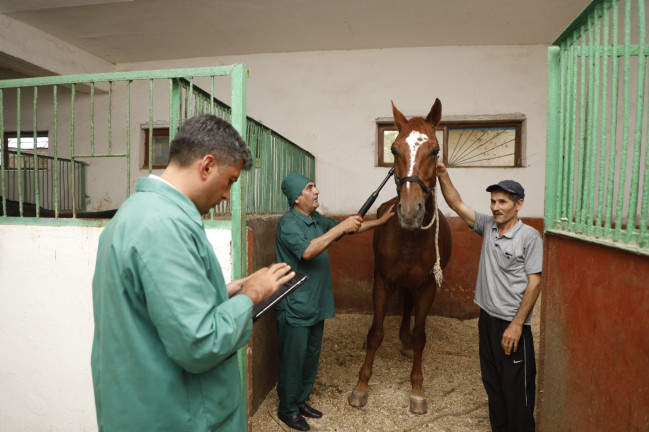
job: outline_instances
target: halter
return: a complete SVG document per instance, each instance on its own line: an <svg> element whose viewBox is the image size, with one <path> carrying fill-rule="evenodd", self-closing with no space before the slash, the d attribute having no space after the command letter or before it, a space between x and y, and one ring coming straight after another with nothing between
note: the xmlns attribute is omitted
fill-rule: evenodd
<svg viewBox="0 0 649 432"><path fill-rule="evenodd" d="M398 192L403 184L407 182L413 182L419 184L423 190L428 196L433 192L435 188L429 188L419 177L413 176L407 176L400 179L395 172L394 177Z"/></svg>

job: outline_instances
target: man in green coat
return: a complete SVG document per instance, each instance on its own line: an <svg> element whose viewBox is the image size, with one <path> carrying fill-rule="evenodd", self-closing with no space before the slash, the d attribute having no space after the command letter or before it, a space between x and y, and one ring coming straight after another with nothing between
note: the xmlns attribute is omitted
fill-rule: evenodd
<svg viewBox="0 0 649 432"><path fill-rule="evenodd" d="M313 386L318 368L325 319L334 317L334 303L330 267L327 248L344 234L365 231L385 223L394 213L389 211L379 219L365 221L358 215L350 216L341 222L321 215L316 210L319 206L319 192L312 180L294 171L284 179L281 186L291 208L279 220L276 235L276 260L285 262L294 269L309 276L308 281L290 294L276 306L279 354L279 365L277 391L279 398L278 417L287 425L298 430L305 431L311 429L304 417L320 418L323 414L306 403Z"/></svg>
<svg viewBox="0 0 649 432"><path fill-rule="evenodd" d="M205 233L201 216L221 201L229 199L231 186L242 170L252 166L249 148L232 126L214 116L206 115L192 118L184 124L171 143L169 165L161 175L138 179L136 192L128 198L101 234L93 283L93 298L95 329L91 361L99 430L108 432L143 431L245 431L247 425L236 352L249 341L252 331L252 308L295 275L286 264L280 263L261 270L244 279L226 285L219 264Z"/></svg>

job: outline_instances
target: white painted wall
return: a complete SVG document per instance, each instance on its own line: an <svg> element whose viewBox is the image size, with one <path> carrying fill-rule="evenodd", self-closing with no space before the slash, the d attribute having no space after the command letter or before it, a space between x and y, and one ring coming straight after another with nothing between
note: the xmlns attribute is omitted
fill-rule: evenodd
<svg viewBox="0 0 649 432"><path fill-rule="evenodd" d="M101 227L67 227L0 225L0 430L15 432L50 431L77 432L97 430L90 364L90 357L94 327L91 284ZM231 234L228 230L208 229L207 234L223 267L226 280L231 279Z"/></svg>
<svg viewBox="0 0 649 432"><path fill-rule="evenodd" d="M316 156L316 181L321 192L321 212L328 214L354 214L384 177L388 169L375 167L376 118L392 116L390 100L406 115L427 115L436 97L442 101L444 115L484 115L520 113L526 117L522 168L452 169L452 178L467 203L480 211L489 211L485 186L505 178L517 179L526 187L528 193L522 216L539 217L543 215L545 160L547 70L547 46L496 46L464 47L450 47L287 53L203 58L116 65L116 71L195 67L245 63L250 69L247 104L249 115L276 130ZM121 159L92 160L88 173L88 210L102 210L118 207L125 198L125 165ZM148 85L133 84L131 100L131 191L142 172L144 135L139 125L148 121ZM89 134L82 130L89 124L88 109L79 108L76 115L79 124L75 146L77 152L89 151ZM154 97L154 121L168 119L167 97ZM215 81L217 97L230 104L230 79L220 78ZM43 58L54 66L61 62L60 54L68 50L49 40L51 54ZM102 135L106 120L99 107L96 115L97 145L100 149L106 140ZM113 103L113 118L123 122L125 103L118 98ZM113 131L114 146L125 146L125 132L116 124ZM68 126L65 119L59 119L61 144L65 146ZM395 195L394 187L388 184L375 205ZM25 114L23 128L29 127L31 115ZM66 97L61 97L61 112L66 113ZM79 94L79 107L88 98L88 94ZM155 90L164 92L167 85Z"/></svg>
<svg viewBox="0 0 649 432"><path fill-rule="evenodd" d="M526 187L527 196L522 216L542 217L545 173L546 102L547 84L547 46L511 46L449 47L267 54L125 64L118 65L117 70L132 70L208 66L243 63L249 67L251 75L248 81L247 113L316 155L316 180L321 193L321 209L322 213L341 214L356 212L386 174L387 169L375 167L376 118L392 116L390 100L406 115L426 115L437 96L443 102L443 115L472 115L522 113L527 117L522 169L452 169L452 179L466 202L479 211L489 211L489 196L483 189L503 178L517 179ZM217 82L216 95L229 103L229 80ZM385 201L395 194L393 184L387 184L377 202Z"/></svg>

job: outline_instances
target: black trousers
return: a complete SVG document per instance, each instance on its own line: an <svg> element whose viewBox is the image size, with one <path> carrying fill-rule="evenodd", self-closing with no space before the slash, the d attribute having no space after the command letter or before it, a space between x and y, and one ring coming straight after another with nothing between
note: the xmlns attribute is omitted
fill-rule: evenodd
<svg viewBox="0 0 649 432"><path fill-rule="evenodd" d="M510 322L493 317L481 309L479 320L479 350L482 378L489 402L489 412L492 431L497 432L535 432L534 414L536 366L531 326L524 325L517 351L506 355L501 345L502 336Z"/></svg>

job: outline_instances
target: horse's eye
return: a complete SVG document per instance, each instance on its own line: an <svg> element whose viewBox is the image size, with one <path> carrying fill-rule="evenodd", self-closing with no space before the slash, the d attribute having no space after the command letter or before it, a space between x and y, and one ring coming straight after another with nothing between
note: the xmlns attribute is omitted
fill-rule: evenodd
<svg viewBox="0 0 649 432"><path fill-rule="evenodd" d="M432 149L432 156L434 157L438 157L440 149L439 148L439 147Z"/></svg>
<svg viewBox="0 0 649 432"><path fill-rule="evenodd" d="M395 147L393 145L390 150L392 154L396 156L397 152Z"/></svg>

